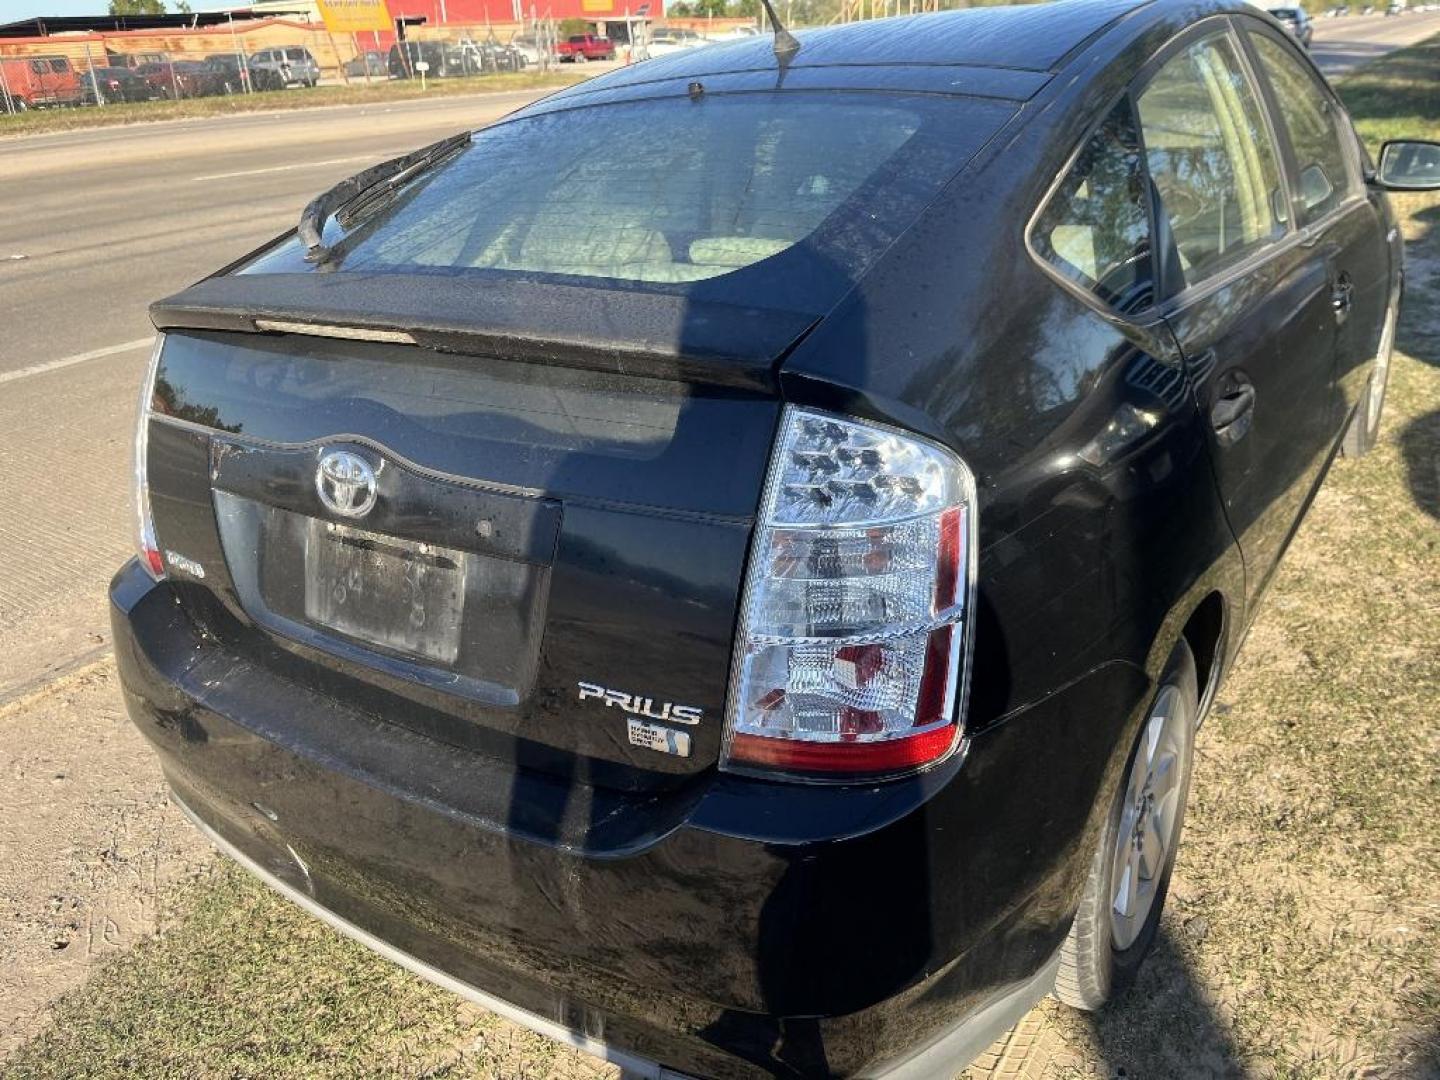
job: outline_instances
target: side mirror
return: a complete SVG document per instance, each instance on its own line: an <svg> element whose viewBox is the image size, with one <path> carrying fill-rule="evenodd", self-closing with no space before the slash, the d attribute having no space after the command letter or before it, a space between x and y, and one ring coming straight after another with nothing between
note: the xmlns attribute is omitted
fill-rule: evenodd
<svg viewBox="0 0 1440 1080"><path fill-rule="evenodd" d="M1375 181L1381 188L1397 191L1413 191L1440 190L1440 143L1414 140L1386 141L1382 146Z"/></svg>

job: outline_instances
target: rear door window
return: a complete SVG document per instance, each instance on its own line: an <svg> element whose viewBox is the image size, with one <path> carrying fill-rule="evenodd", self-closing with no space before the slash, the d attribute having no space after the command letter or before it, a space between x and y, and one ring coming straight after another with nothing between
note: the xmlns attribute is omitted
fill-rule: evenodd
<svg viewBox="0 0 1440 1080"><path fill-rule="evenodd" d="M1296 161L1298 190L1302 223L1308 223L1322 217L1345 201L1358 182L1351 169L1342 126L1345 121L1340 109L1313 73L1281 43L1265 34L1252 33L1250 39L1254 44L1261 66L1273 89L1279 113Z"/></svg>
<svg viewBox="0 0 1440 1080"><path fill-rule="evenodd" d="M1186 47L1162 66L1139 93L1138 106L1148 168L1175 244L1186 285L1193 285L1231 265L1285 232L1287 198L1282 184L1277 155L1256 95L1242 68L1234 45L1228 35L1216 34Z"/></svg>
<svg viewBox="0 0 1440 1080"><path fill-rule="evenodd" d="M1122 313L1132 313L1148 305L1153 297L1150 221L1146 205L1146 188L1138 130L1128 97L1116 107L1082 149L1073 166L1038 217L1030 237L1035 253L1063 276Z"/></svg>

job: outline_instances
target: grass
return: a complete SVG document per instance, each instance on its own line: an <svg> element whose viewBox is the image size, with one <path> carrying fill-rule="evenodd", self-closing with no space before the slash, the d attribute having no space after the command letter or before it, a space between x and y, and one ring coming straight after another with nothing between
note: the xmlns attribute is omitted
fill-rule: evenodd
<svg viewBox="0 0 1440 1080"><path fill-rule="evenodd" d="M1440 197L1397 197L1409 245L1410 285L1380 445L1363 461L1338 461L1275 581L1244 652L1201 736L1191 815L1158 948L1121 1006L1084 1018L1051 1003L1040 1006L1055 1057L1050 1075L1165 1077L1248 1075L1290 1080L1368 1075L1423 1078L1440 1075L1440 861L1435 836L1440 810L1440 394ZM184 896L165 932L118 958L57 1005L54 1023L5 1063L13 1077L204 1076L471 1076L530 1080L611 1076L613 1071L460 1003L334 934L229 867L219 866ZM1364 137L1372 143L1399 133L1440 138L1438 41L1378 61L1343 86Z"/></svg>
<svg viewBox="0 0 1440 1080"><path fill-rule="evenodd" d="M1346 104L1360 133L1378 154L1379 144L1385 140L1402 137L1440 138L1440 36L1395 53L1360 69L1343 81L1342 91Z"/></svg>
<svg viewBox="0 0 1440 1080"><path fill-rule="evenodd" d="M502 1077L506 1080L539 1080L544 1077L599 1078L608 1072L601 1063L506 1023L422 982L335 933L228 864L221 864L178 900L179 919L65 998L52 1026L3 1065L7 1079L64 1077L69 1080L135 1075L162 1077Z"/></svg>
<svg viewBox="0 0 1440 1080"><path fill-rule="evenodd" d="M167 101L125 103L77 109L40 109L9 116L0 109L0 136L35 134L176 119L215 117L237 114L385 102L561 87L579 82L595 72L588 66L575 65L550 72L533 71L433 80L423 92L418 80L379 80L368 84L361 80L344 85Z"/></svg>

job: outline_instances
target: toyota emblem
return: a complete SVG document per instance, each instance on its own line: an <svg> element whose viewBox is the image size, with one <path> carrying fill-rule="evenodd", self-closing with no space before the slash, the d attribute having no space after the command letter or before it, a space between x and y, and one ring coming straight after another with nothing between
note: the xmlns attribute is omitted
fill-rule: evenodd
<svg viewBox="0 0 1440 1080"><path fill-rule="evenodd" d="M316 474L316 489L322 503L330 510L345 517L358 518L365 516L374 507L377 497L377 483L375 471L368 462L355 453L342 450L333 450L324 454L320 459Z"/></svg>

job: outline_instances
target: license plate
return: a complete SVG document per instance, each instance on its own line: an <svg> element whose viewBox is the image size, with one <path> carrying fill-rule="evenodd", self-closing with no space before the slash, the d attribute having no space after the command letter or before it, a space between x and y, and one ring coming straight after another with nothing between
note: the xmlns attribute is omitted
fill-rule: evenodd
<svg viewBox="0 0 1440 1080"><path fill-rule="evenodd" d="M627 718L628 740L631 744L665 753L683 757L690 756L691 737L688 733L645 722L633 717Z"/></svg>
<svg viewBox="0 0 1440 1080"><path fill-rule="evenodd" d="M447 665L455 663L459 653L467 560L461 552L311 518L305 540L304 612L308 620L365 642Z"/></svg>

